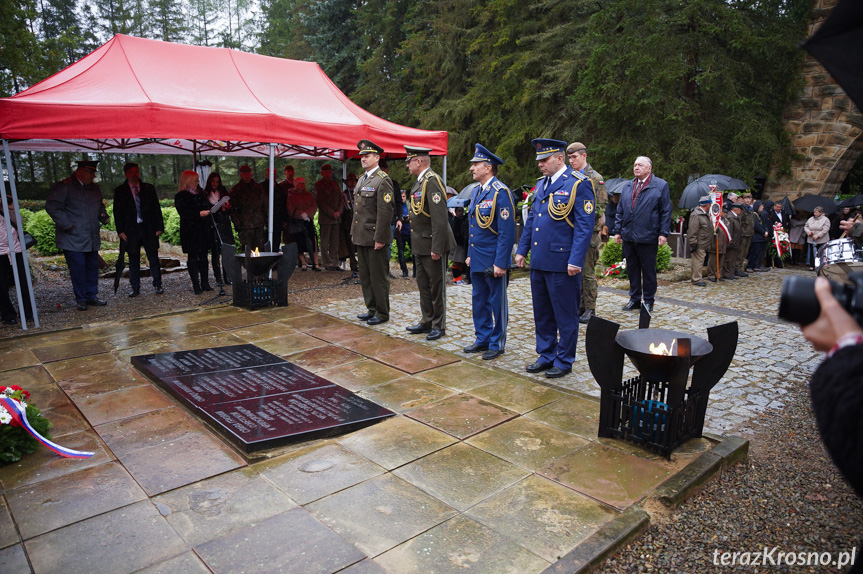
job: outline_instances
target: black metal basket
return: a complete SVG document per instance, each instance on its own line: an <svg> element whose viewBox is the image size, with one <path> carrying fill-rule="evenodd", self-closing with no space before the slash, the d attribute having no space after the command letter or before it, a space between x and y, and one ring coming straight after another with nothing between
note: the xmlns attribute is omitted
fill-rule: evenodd
<svg viewBox="0 0 863 574"><path fill-rule="evenodd" d="M600 428L599 436L617 438L638 444L661 454L669 459L673 450L691 438L701 436L702 426L697 415L700 393L687 389L683 400L678 406L670 407L666 403L668 392L668 383L645 381L639 376L623 381L620 391L603 392L601 398L602 420L608 421L609 425Z"/></svg>
<svg viewBox="0 0 863 574"><path fill-rule="evenodd" d="M233 303L235 306L246 307L252 310L259 308L267 307L272 305L283 306L287 306L287 282L270 279L256 278L251 281L242 281L233 286Z"/></svg>

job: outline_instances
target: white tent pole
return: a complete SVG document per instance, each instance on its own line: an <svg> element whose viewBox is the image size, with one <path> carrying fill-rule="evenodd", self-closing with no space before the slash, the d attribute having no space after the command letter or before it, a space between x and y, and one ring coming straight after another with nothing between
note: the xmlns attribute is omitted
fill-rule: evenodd
<svg viewBox="0 0 863 574"><path fill-rule="evenodd" d="M275 160L274 156L275 152L275 144L271 143L269 145L269 165L268 170L269 192L268 235L271 252L275 252L278 246L273 243L274 208L274 196L275 174Z"/></svg>
<svg viewBox="0 0 863 574"><path fill-rule="evenodd" d="M447 155L443 156L443 182L445 186L447 183Z"/></svg>
<svg viewBox="0 0 863 574"><path fill-rule="evenodd" d="M39 324L33 287L31 278L27 253L24 243L23 220L21 216L17 195L17 190L12 165L11 156L7 140L3 138L2 143L5 161L13 203L15 218L19 225L19 238L22 248L22 255L26 279L29 290L31 307L34 319L34 326L38 328ZM16 290L17 299L19 307L19 314L23 331L28 329L23 304L21 286L21 279L18 274L17 259L12 238L12 229L8 205L4 196L3 201L3 210L9 247L10 258Z"/></svg>

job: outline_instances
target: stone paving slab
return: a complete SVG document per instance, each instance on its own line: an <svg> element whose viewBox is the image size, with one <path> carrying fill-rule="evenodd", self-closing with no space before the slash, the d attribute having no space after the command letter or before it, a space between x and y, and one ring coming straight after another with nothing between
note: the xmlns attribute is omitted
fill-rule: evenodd
<svg viewBox="0 0 863 574"><path fill-rule="evenodd" d="M403 329L416 322L417 294L394 295L390 322L371 328L356 321L360 300L324 303L319 310L292 306L251 312L226 306L29 337L22 341L0 339L0 383L26 386L55 423L54 434L64 446L98 452L89 460L62 460L46 449L0 468L0 565L40 572L349 572L355 574L426 571L541 572L599 532L701 456L709 456L714 441L692 439L673 453L671 461L629 443L596 437L599 393L585 362L582 330L573 374L553 382L522 370L536 359L528 279L518 278L510 285L511 316L507 352L492 362L460 351L473 341L469 286L449 287L447 336L432 343ZM244 460L207 427L130 367L130 356L207 345L221 346L249 341L403 413L357 432L263 453L264 459ZM787 388L805 379L820 359L795 328L774 318L782 278L799 271L778 271L704 288L678 283L660 287L653 326L702 333L709 326L737 319L741 328L738 350L730 369L711 394L706 430L718 432L738 427L768 410L780 408ZM627 298L625 292L601 288L598 314L635 329L638 315L618 310Z"/></svg>

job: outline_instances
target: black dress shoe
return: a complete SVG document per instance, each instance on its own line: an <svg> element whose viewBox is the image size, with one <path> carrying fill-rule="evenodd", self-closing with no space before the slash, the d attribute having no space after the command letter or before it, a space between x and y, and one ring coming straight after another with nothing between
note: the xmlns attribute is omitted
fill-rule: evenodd
<svg viewBox="0 0 863 574"><path fill-rule="evenodd" d="M159 286L155 288L155 294L160 295L164 293L164 289L160 286Z"/></svg>
<svg viewBox="0 0 863 574"><path fill-rule="evenodd" d="M374 316L369 319L368 319L367 323L372 326L377 325L384 323L388 321L388 317L387 319L381 319L377 317Z"/></svg>
<svg viewBox="0 0 863 574"><path fill-rule="evenodd" d="M131 298L136 297L140 295L140 290L138 289L133 289L133 290L129 292L128 296Z"/></svg>
<svg viewBox="0 0 863 574"><path fill-rule="evenodd" d="M90 300L86 301L87 305L96 306L106 306L107 302L104 301L97 298L95 299Z"/></svg>
<svg viewBox="0 0 863 574"><path fill-rule="evenodd" d="M425 340L432 341L439 339L445 335L445 330L441 329L431 329L427 336Z"/></svg>
<svg viewBox="0 0 863 574"><path fill-rule="evenodd" d="M548 369L545 375L546 377L551 379L556 378L560 378L570 373L571 373L571 369L561 369L557 367L553 367Z"/></svg>
<svg viewBox="0 0 863 574"><path fill-rule="evenodd" d="M632 310L636 310L641 308L641 301L630 300L627 304L622 307L622 310L628 311Z"/></svg>
<svg viewBox="0 0 863 574"><path fill-rule="evenodd" d="M86 301L79 301L76 303L78 311L79 310L85 311L89 308Z"/></svg>
<svg viewBox="0 0 863 574"><path fill-rule="evenodd" d="M363 313L365 314L361 314L357 315L357 319L361 320L362 321L367 321L375 316L374 315L373 313Z"/></svg>
<svg viewBox="0 0 863 574"><path fill-rule="evenodd" d="M702 286L700 287L706 286L706 283L703 281L698 281L696 282L692 282L692 285L697 286Z"/></svg>
<svg viewBox="0 0 863 574"><path fill-rule="evenodd" d="M542 363L539 359L536 362L526 367L526 371L530 373L538 373L550 369L554 366L550 363Z"/></svg>
<svg viewBox="0 0 863 574"><path fill-rule="evenodd" d="M648 313L648 314L652 315L654 307L654 303L652 302L644 302L643 306L644 308Z"/></svg>
<svg viewBox="0 0 863 574"><path fill-rule="evenodd" d="M582 324L586 324L588 323L591 316L594 315L594 311L590 309L588 309L580 316L579 321Z"/></svg>
<svg viewBox="0 0 863 574"><path fill-rule="evenodd" d="M9 325L18 323L18 322L17 318L8 318L2 320L2 323L5 324Z"/></svg>
<svg viewBox="0 0 863 574"><path fill-rule="evenodd" d="M483 352L488 350L488 345L483 345L474 343L474 344L464 348L463 351L468 354L473 353Z"/></svg>
<svg viewBox="0 0 863 574"><path fill-rule="evenodd" d="M406 331L412 334L416 334L427 333L431 331L431 327L420 323L412 326L406 327Z"/></svg>
<svg viewBox="0 0 863 574"><path fill-rule="evenodd" d="M482 356L482 360L491 360L496 358L500 356L504 353L505 350L499 349L497 350L487 350Z"/></svg>

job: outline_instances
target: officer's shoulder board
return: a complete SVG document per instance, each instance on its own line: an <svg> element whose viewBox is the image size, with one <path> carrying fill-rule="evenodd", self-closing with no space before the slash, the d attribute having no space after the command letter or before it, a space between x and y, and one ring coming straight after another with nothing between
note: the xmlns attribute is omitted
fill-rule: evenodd
<svg viewBox="0 0 863 574"><path fill-rule="evenodd" d="M578 171L574 170L571 171L572 175L581 181L583 181L590 178Z"/></svg>
<svg viewBox="0 0 863 574"><path fill-rule="evenodd" d="M492 187L497 191L501 191L502 190L507 189L507 187L499 181L498 182L497 180L492 183Z"/></svg>
<svg viewBox="0 0 863 574"><path fill-rule="evenodd" d="M386 179L388 176L388 174L384 171L382 169L378 169L377 172L380 176L382 179Z"/></svg>

